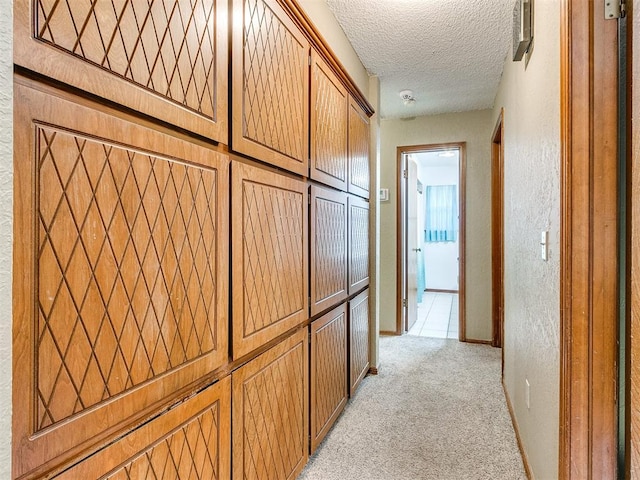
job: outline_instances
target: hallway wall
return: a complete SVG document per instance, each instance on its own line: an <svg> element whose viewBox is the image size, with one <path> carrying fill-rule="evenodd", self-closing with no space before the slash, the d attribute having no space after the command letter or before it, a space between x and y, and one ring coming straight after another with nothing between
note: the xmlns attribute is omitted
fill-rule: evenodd
<svg viewBox="0 0 640 480"><path fill-rule="evenodd" d="M504 183L505 187L504 234L504 299L505 303L504 376L506 389L512 402L523 445L535 478L541 479L556 478L558 466L559 396L559 303L560 145L560 4L554 0L539 0L535 2L534 47L529 63L506 60L502 79L493 114L493 125L497 120L500 108L504 106ZM540 251L540 235L543 230L549 230L549 261L542 261ZM525 404L525 378L530 382L530 409Z"/></svg>
<svg viewBox="0 0 640 480"><path fill-rule="evenodd" d="M12 331L11 327L12 309L12 193L13 171L12 121L13 115L12 83L13 73L12 41L13 21L11 0L0 0L0 11L4 12L0 17L0 126L0 197L0 310L2 314L0 318L0 383L0 478L10 478L11 468L11 399Z"/></svg>
<svg viewBox="0 0 640 480"><path fill-rule="evenodd" d="M403 146L457 142L466 142L466 327L466 336L470 339L490 341L492 337L491 307L490 208L490 180L492 116L492 110L475 111L419 117L412 119L390 119L381 121L381 165L380 188L389 188L389 201L380 204L380 215L381 231L386 233L380 237L380 290L385 296L380 303L380 331L396 331L396 249L397 170L396 147Z"/></svg>

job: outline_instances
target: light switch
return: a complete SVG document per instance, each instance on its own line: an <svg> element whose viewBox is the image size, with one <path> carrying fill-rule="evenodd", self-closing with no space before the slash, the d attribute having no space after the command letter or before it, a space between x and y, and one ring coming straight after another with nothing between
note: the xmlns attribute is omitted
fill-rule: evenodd
<svg viewBox="0 0 640 480"><path fill-rule="evenodd" d="M542 231L541 234L540 244L541 248L541 256L542 260L547 261L548 259L548 231Z"/></svg>

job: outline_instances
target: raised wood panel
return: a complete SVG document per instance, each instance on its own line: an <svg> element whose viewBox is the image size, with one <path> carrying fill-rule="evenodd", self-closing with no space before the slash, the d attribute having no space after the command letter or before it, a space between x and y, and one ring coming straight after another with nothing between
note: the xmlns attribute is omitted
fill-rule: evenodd
<svg viewBox="0 0 640 480"><path fill-rule="evenodd" d="M232 88L233 107L232 146L234 150L302 175L308 175L309 99L309 42L276 0L232 0L233 18L232 46L234 54Z"/></svg>
<svg viewBox="0 0 640 480"><path fill-rule="evenodd" d="M311 406L310 410L311 428L311 454L315 451L339 416L346 404L348 396L347 386L347 343L348 339L347 328L347 305L343 304L311 323L310 329L311 349Z"/></svg>
<svg viewBox="0 0 640 480"><path fill-rule="evenodd" d="M231 450L231 377L228 376L144 425L58 476L55 480L97 479L112 480L138 480L143 479L166 480L184 479L203 480L230 480Z"/></svg>
<svg viewBox="0 0 640 480"><path fill-rule="evenodd" d="M234 161L232 168L232 209L234 216L232 227L233 356L236 360L308 319L308 186L303 182Z"/></svg>
<svg viewBox="0 0 640 480"><path fill-rule="evenodd" d="M306 328L300 330L236 371L232 374L233 430L232 434L233 460L233 478L250 480L277 479L295 479L308 460L308 436L309 432L308 417L308 334Z"/></svg>
<svg viewBox="0 0 640 480"><path fill-rule="evenodd" d="M349 97L347 92L338 79L316 52L312 50L311 63L311 130L310 175L313 179L342 190L347 191L347 167L348 107Z"/></svg>
<svg viewBox="0 0 640 480"><path fill-rule="evenodd" d="M350 97L348 123L349 128L348 147L348 167L349 171L348 184L348 191L365 198L369 198L370 171L369 158L369 118L358 104Z"/></svg>
<svg viewBox="0 0 640 480"><path fill-rule="evenodd" d="M346 299L347 292L347 194L315 186L311 186L311 230L310 234L311 250L310 262L311 276L310 288L311 300L311 316L316 315Z"/></svg>
<svg viewBox="0 0 640 480"><path fill-rule="evenodd" d="M349 386L350 396L353 396L360 383L367 373L370 365L369 356L369 291L368 289L349 301Z"/></svg>
<svg viewBox="0 0 640 480"><path fill-rule="evenodd" d="M228 157L97 110L95 105L75 103L75 98L16 77L15 96L14 218L15 222L14 289L14 370L13 463L16 475L64 460L70 450L91 444L228 361Z"/></svg>
<svg viewBox="0 0 640 480"><path fill-rule="evenodd" d="M349 242L349 296L360 290L369 284L369 203L357 197L349 196L348 201L348 220Z"/></svg>
<svg viewBox="0 0 640 480"><path fill-rule="evenodd" d="M228 17L227 2L220 0L164 0L152 2L141 0L128 1L98 0L92 2L40 0L20 0L15 2L14 62L19 65L160 120L224 143L228 143L227 124Z"/></svg>

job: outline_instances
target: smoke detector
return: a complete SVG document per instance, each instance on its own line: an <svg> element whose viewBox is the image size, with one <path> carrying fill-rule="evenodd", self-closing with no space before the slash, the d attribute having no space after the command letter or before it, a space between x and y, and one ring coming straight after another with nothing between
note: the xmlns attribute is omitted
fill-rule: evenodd
<svg viewBox="0 0 640 480"><path fill-rule="evenodd" d="M413 91L409 90L404 90L400 92L399 93L399 94L402 99L405 106L412 106L415 104L416 100L413 95Z"/></svg>

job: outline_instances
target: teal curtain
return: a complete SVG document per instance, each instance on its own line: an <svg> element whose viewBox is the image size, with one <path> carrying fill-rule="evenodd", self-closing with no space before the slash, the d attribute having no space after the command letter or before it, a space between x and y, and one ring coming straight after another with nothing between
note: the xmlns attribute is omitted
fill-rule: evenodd
<svg viewBox="0 0 640 480"><path fill-rule="evenodd" d="M457 185L426 186L426 195L425 242L456 242L458 222L458 210L457 189Z"/></svg>

